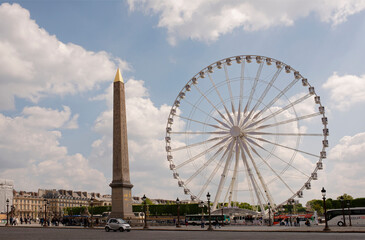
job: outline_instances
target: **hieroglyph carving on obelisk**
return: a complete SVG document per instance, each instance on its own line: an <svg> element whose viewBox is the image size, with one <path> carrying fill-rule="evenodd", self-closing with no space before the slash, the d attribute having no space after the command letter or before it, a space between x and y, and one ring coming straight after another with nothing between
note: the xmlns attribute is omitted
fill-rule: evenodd
<svg viewBox="0 0 365 240"><path fill-rule="evenodd" d="M130 181L128 149L128 144L127 129L126 116L125 93L124 82L119 69L118 68L114 81L113 126L113 179L110 185L112 189L112 211L110 217L117 217L126 219L134 217L132 210L132 202L131 189L133 186Z"/></svg>

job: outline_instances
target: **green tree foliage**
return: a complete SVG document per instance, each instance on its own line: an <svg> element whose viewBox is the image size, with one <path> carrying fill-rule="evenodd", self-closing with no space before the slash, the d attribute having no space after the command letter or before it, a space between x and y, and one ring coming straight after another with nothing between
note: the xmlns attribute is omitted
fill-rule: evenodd
<svg viewBox="0 0 365 240"><path fill-rule="evenodd" d="M342 196L344 200L353 200L353 197L352 196L345 193L342 195L337 197L337 200L340 200L341 198Z"/></svg>
<svg viewBox="0 0 365 240"><path fill-rule="evenodd" d="M245 202L241 202L238 206L239 208L253 210L253 208L250 204Z"/></svg>

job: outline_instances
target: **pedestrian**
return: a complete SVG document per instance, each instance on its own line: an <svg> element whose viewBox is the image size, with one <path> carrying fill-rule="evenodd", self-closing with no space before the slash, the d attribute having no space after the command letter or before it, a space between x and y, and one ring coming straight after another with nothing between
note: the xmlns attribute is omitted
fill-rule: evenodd
<svg viewBox="0 0 365 240"><path fill-rule="evenodd" d="M26 218L24 219L25 223L26 225L28 220L27 218Z"/></svg>
<svg viewBox="0 0 365 240"><path fill-rule="evenodd" d="M189 220L185 219L185 224L187 228L188 226L188 221Z"/></svg>
<svg viewBox="0 0 365 240"><path fill-rule="evenodd" d="M201 228L204 228L205 224L204 218L202 218L201 221Z"/></svg>
<svg viewBox="0 0 365 240"><path fill-rule="evenodd" d="M20 221L22 225L23 223L23 218L21 216Z"/></svg>
<svg viewBox="0 0 365 240"><path fill-rule="evenodd" d="M296 223L299 228L300 226L300 218L298 216L296 219Z"/></svg>
<svg viewBox="0 0 365 240"><path fill-rule="evenodd" d="M285 220L285 226L288 226L289 225L288 221L289 223L289 219L287 217Z"/></svg>

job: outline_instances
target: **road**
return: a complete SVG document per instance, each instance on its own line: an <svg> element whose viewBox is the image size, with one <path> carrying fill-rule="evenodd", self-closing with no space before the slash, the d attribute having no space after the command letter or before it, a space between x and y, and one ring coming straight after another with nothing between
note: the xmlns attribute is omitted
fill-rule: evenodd
<svg viewBox="0 0 365 240"><path fill-rule="evenodd" d="M245 239L256 240L263 239L278 240L289 239L302 240L315 239L334 240L349 239L354 240L361 239L365 239L365 233L334 233L312 232L247 232L215 231L211 232L205 231L170 231L148 230L133 230L130 232L106 232L101 229L74 229L52 228L30 228L14 227L12 228L0 227L0 239L8 240L15 239L53 239L106 239L157 239L161 240L182 239L186 240L189 239Z"/></svg>

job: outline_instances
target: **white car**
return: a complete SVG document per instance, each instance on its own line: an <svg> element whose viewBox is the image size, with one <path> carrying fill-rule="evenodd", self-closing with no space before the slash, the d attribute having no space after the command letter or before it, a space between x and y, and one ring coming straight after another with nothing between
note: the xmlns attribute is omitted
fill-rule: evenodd
<svg viewBox="0 0 365 240"><path fill-rule="evenodd" d="M129 232L131 229L131 227L127 222L120 218L110 218L107 222L105 226L105 231L109 232L111 230L116 231L118 230L122 232L125 231Z"/></svg>

